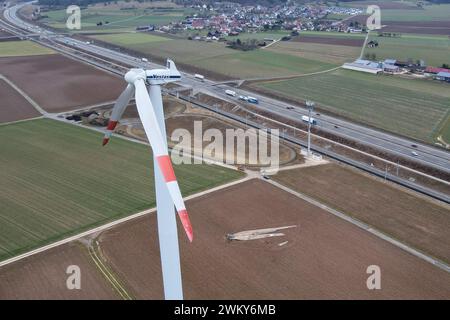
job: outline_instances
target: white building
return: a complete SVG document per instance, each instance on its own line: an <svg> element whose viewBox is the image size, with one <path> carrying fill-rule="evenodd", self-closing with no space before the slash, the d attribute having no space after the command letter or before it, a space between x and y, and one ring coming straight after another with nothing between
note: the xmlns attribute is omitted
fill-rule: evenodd
<svg viewBox="0 0 450 320"><path fill-rule="evenodd" d="M357 71L375 74L381 73L383 70L379 65L378 63L367 60L363 60L359 59L351 63L344 63L342 67L344 69L352 70Z"/></svg>

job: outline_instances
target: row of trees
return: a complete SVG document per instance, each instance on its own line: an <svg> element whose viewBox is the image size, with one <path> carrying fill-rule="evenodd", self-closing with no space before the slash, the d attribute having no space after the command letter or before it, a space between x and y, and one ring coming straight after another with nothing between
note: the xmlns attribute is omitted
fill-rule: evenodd
<svg viewBox="0 0 450 320"><path fill-rule="evenodd" d="M246 51L254 50L261 46L265 46L267 44L264 42L262 42L256 39L249 39L241 41L238 37L238 39L231 41L228 42L227 45L230 48L239 50Z"/></svg>

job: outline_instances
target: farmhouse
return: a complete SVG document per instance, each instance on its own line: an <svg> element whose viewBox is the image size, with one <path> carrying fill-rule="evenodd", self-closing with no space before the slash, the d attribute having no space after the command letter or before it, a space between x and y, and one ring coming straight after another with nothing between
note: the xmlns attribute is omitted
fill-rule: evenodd
<svg viewBox="0 0 450 320"><path fill-rule="evenodd" d="M447 81L445 82L450 82L450 72L439 72L435 77L436 80Z"/></svg>
<svg viewBox="0 0 450 320"><path fill-rule="evenodd" d="M351 63L344 63L342 67L344 69L346 69L374 74L376 74L381 73L383 70L378 63L367 60L363 60L359 59Z"/></svg>

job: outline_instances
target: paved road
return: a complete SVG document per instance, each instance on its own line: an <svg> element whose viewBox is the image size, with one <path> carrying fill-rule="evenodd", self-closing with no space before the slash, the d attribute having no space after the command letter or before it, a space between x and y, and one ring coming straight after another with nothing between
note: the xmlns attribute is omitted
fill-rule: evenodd
<svg viewBox="0 0 450 320"><path fill-rule="evenodd" d="M439 169L446 172L450 172L450 152L436 147L381 131L323 114L314 116L318 122L317 127L323 130L342 137L348 138L410 160ZM4 17L12 24L28 30L33 33L37 33L56 42L72 46L102 57L132 66L150 68L160 68L159 64L142 62L140 57L136 57L92 44L88 44L65 35L42 29L23 21L17 17L17 11L24 3L4 10ZM290 104L247 91L233 88L225 84L218 84L212 80L199 81L191 74L183 73L182 84L193 88L198 92L212 93L216 96L236 102L238 98L232 98L224 93L228 89L238 92L237 95L248 95L256 97L259 101L258 108L295 120L301 120L301 115L307 115L308 111L302 107ZM411 152L415 152L419 155L415 156Z"/></svg>

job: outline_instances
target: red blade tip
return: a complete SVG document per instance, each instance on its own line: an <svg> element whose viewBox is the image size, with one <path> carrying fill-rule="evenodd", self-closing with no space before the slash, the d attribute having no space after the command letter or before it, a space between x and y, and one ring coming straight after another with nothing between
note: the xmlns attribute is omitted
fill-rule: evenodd
<svg viewBox="0 0 450 320"><path fill-rule="evenodd" d="M191 243L193 240L193 232L192 228L188 214L186 210L180 210L178 213L183 226L189 240Z"/></svg>
<svg viewBox="0 0 450 320"><path fill-rule="evenodd" d="M103 138L102 146L104 146L109 142L109 138Z"/></svg>

